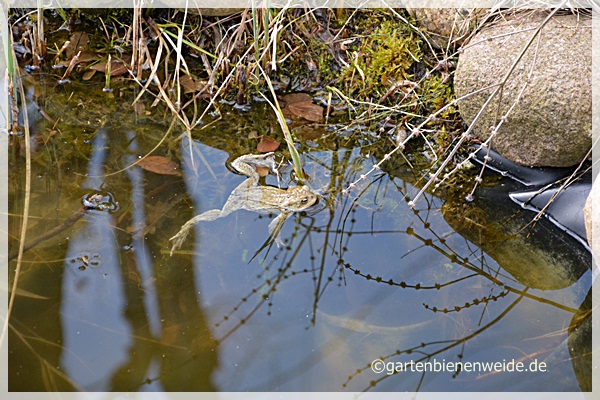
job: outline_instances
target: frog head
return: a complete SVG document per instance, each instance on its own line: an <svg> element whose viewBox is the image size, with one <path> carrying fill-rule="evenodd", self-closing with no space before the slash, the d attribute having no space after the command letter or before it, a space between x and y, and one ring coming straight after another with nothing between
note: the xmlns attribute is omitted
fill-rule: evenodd
<svg viewBox="0 0 600 400"><path fill-rule="evenodd" d="M287 190L287 198L284 204L282 204L282 209L291 212L299 212L304 210L308 208L317 203L318 199L317 195L311 192L309 186L303 185L305 186L291 188Z"/></svg>

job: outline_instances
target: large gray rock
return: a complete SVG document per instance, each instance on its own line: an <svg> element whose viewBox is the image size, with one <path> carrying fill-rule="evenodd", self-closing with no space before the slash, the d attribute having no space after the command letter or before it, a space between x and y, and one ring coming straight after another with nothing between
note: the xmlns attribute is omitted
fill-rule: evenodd
<svg viewBox="0 0 600 400"><path fill-rule="evenodd" d="M425 29L431 45L439 49L445 50L448 48L452 49L457 45L461 45L476 26L479 20L483 18L488 10L480 8L419 8L411 9L407 9L413 17L417 20L420 27ZM428 2L424 2L421 6L426 7Z"/></svg>
<svg viewBox="0 0 600 400"><path fill-rule="evenodd" d="M583 15L560 15L552 18L542 30L540 40L535 40L515 69L504 88L500 102L500 116L504 115L516 99L531 70L531 77L520 101L492 140L492 147L507 158L522 165L537 166L571 166L580 162L591 147L592 111L592 48L591 19ZM536 13L522 13L512 19L497 22L477 33L464 48L459 60L455 76L455 90L458 97L501 81L547 13L540 11ZM463 100L459 105L461 114L467 123L471 123L493 90L489 90ZM475 134L484 140L489 137L497 112L498 98L495 98L475 126Z"/></svg>

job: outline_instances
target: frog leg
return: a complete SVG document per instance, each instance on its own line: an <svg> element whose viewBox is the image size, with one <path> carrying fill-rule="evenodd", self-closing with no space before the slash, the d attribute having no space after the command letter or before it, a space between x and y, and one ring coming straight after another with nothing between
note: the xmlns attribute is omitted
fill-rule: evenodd
<svg viewBox="0 0 600 400"><path fill-rule="evenodd" d="M283 212L274 219L269 223L268 228L269 233L270 237L274 238L275 242L278 247L282 247L283 243L281 239L279 234L285 222L290 214Z"/></svg>
<svg viewBox="0 0 600 400"><path fill-rule="evenodd" d="M222 210L214 209L205 212L192 218L185 223L177 234L169 239L173 244L170 253L170 257L175 250L179 249L187 237L192 227L197 223L201 221L212 221L222 216Z"/></svg>
<svg viewBox="0 0 600 400"><path fill-rule="evenodd" d="M192 227L200 221L213 221L219 218L224 217L243 207L240 203L240 201L244 201L241 197L253 184L252 178L248 178L237 186L232 192L227 201L221 210L215 209L207 211L192 218L184 224L176 235L169 239L173 244L170 253L171 257L175 250L179 249L187 237Z"/></svg>

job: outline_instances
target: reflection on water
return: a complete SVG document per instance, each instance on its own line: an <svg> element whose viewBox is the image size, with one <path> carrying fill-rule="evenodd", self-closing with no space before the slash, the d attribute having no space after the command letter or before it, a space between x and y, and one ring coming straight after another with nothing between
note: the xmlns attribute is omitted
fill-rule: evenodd
<svg viewBox="0 0 600 400"><path fill-rule="evenodd" d="M245 178L228 171L227 162L242 154L254 152L247 139L226 134L264 121L264 115L233 114L203 131L201 138L158 148L155 154L181 163L184 176L161 175L131 164L157 144L161 136L148 134L148 126L119 115L114 123L90 133L90 145L53 163L48 148L38 151L34 182L28 239L33 240L82 208L82 199L89 193L110 193L104 200L119 205L88 210L76 224L26 251L10 333L10 390L179 391L313 390L318 391L578 391L590 384L586 354L590 344L589 325L590 256L581 245L543 220L532 230L520 230L533 216L516 208L508 199L496 200L483 188L476 202L464 204L458 186L425 198L413 212L404 198L417 192L427 161L417 146L388 164L387 169L347 196L342 194L343 187L369 168L383 149L372 143L368 132L342 138L332 135L303 144L302 152L311 187L320 197L318 205L288 219L280 233L284 246L268 244L268 226L272 218L241 210L218 220L197 224L195 234L170 258L170 239L191 216L223 206L230 193ZM403 372L388 374L395 366L419 362L505 362L547 364L547 372ZM17 156L11 165L11 213L22 210L22 162ZM281 179L269 175L261 184L285 187L291 184L290 169L284 167ZM373 372L371 361L382 359L386 369L380 373ZM16 238L20 220L11 220L11 236Z"/></svg>

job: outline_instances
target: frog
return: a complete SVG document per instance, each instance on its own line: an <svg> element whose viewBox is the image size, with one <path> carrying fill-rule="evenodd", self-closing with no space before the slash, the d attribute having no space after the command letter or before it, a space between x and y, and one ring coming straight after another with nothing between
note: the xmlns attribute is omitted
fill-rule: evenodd
<svg viewBox="0 0 600 400"><path fill-rule="evenodd" d="M238 210L246 210L264 214L279 214L269 224L268 229L270 237L274 238L277 245L281 245L278 234L285 222L292 214L306 210L318 202L318 196L306 185L291 187L286 189L270 186L263 186L259 185L260 176L252 165L267 167L272 170L276 170L273 152L263 154L246 154L235 159L231 165L234 170L248 177L232 191L222 209L213 209L193 217L182 226L178 233L169 239L173 243L170 253L171 257L174 251L180 248L186 239L191 228L196 224L202 221L213 221L226 216Z"/></svg>
<svg viewBox="0 0 600 400"><path fill-rule="evenodd" d="M84 195L82 199L82 204L86 210L104 211L113 212L119 210L119 204L115 199L112 193L96 190L94 190Z"/></svg>

